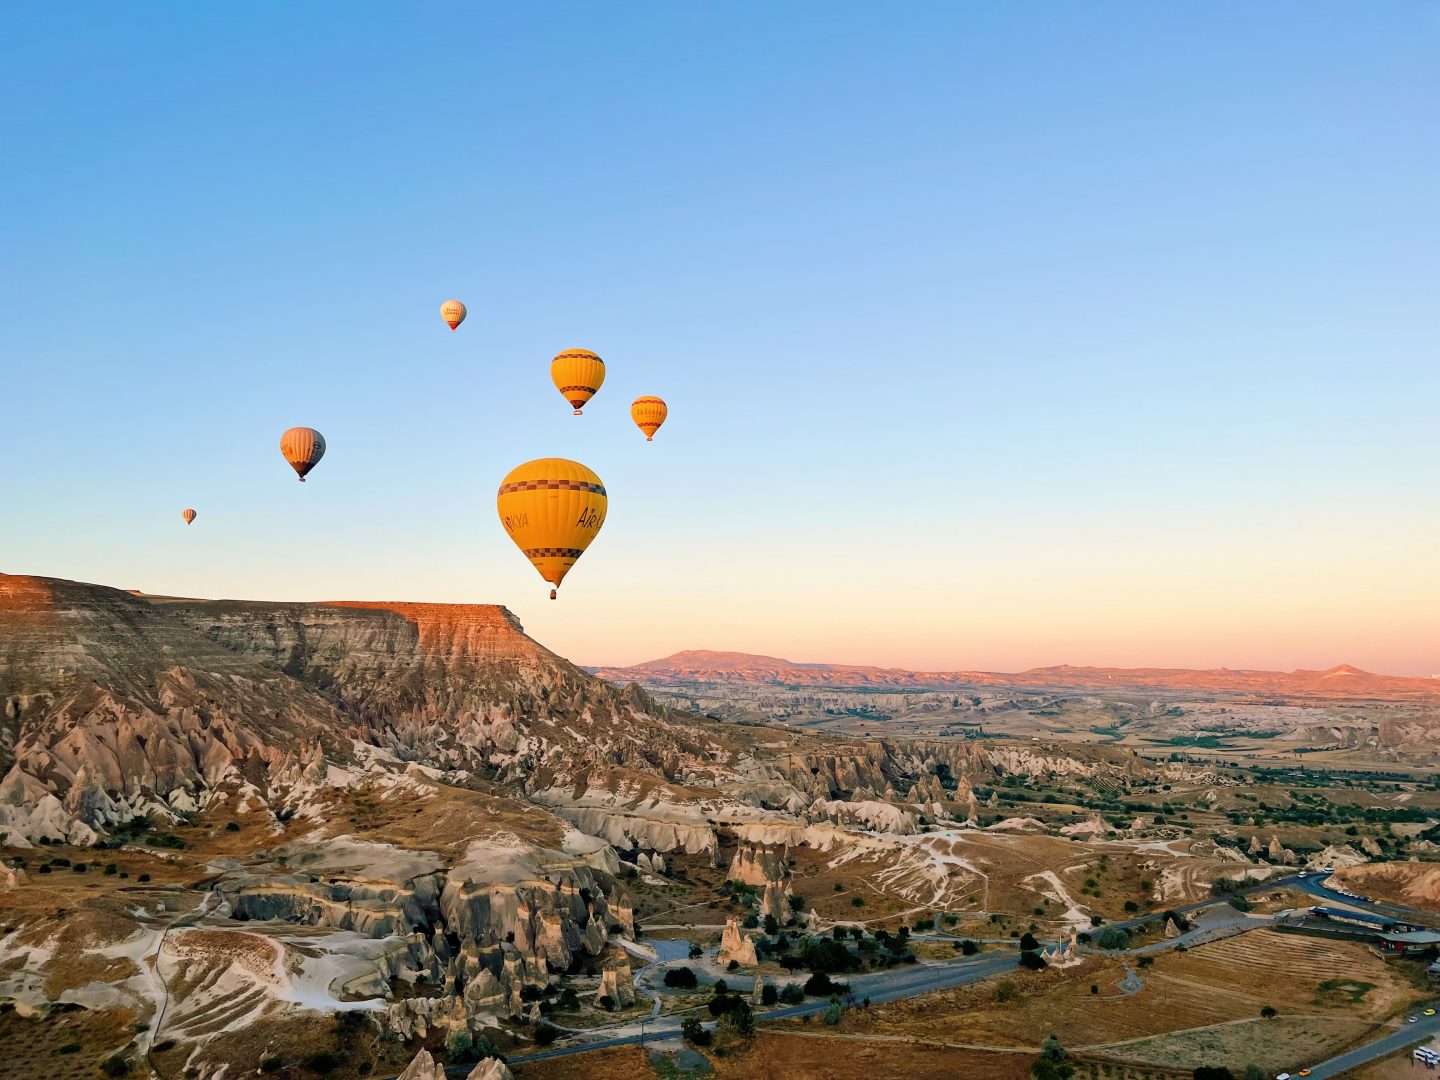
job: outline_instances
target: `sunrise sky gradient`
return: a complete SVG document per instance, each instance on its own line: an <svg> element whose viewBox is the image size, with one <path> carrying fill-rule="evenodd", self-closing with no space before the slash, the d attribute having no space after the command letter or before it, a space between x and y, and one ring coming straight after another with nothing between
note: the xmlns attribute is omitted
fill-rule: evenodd
<svg viewBox="0 0 1440 1080"><path fill-rule="evenodd" d="M739 649L807 660L995 671L1058 663L1140 666L1325 667L1345 661L1385 673L1440 674L1440 139L1440 6L1428 3L893 5L822 3L420 8L380 4L7 6L0 18L0 216L1 569L195 596L501 602L543 643L582 663L630 664L685 648ZM610 520L555 602L495 521L495 487L513 465L546 454L583 460L610 487ZM572 345L596 349L610 365L607 384L578 420L548 382L548 358ZM330 451L303 487L279 457L279 432L299 423L322 430ZM629 424L628 402L649 392L666 398L671 416L652 446ZM437 309L453 296L471 313L452 336Z"/></svg>

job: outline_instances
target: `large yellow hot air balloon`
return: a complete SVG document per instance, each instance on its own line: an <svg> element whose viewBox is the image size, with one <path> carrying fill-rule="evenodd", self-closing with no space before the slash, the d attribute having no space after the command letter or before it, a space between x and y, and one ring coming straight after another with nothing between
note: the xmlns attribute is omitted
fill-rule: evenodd
<svg viewBox="0 0 1440 1080"><path fill-rule="evenodd" d="M545 580L558 588L571 568L594 539L605 520L608 502L605 488L596 473L578 462L561 458L541 458L516 467L503 480L497 495L497 512L509 536ZM551 599L556 599L556 590L551 590Z"/></svg>
<svg viewBox="0 0 1440 1080"><path fill-rule="evenodd" d="M597 354L587 349L570 349L557 354L551 364L551 375L555 386L572 406L576 416L581 415L583 407L602 386L605 378L605 364Z"/></svg>
<svg viewBox="0 0 1440 1080"><path fill-rule="evenodd" d="M187 508L182 511L182 516L187 526L193 523L197 515L195 509Z"/></svg>
<svg viewBox="0 0 1440 1080"><path fill-rule="evenodd" d="M631 418L647 437L647 442L653 441L653 436L666 420L668 413L667 405L661 398L653 396L646 396L635 399L631 406Z"/></svg>
<svg viewBox="0 0 1440 1080"><path fill-rule="evenodd" d="M322 435L316 429L305 427L295 427L288 430L281 436L280 447L282 454L298 475L300 482L305 482L306 476L322 458L326 449L326 444Z"/></svg>
<svg viewBox="0 0 1440 1080"><path fill-rule="evenodd" d="M442 318L453 332L457 329L458 325L464 321L467 315L466 305L457 300L448 300L441 305L440 311Z"/></svg>

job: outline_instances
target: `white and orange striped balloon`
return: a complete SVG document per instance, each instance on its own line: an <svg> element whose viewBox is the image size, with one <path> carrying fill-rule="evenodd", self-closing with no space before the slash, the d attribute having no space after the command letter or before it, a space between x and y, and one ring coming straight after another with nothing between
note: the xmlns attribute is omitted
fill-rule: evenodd
<svg viewBox="0 0 1440 1080"><path fill-rule="evenodd" d="M306 476L322 458L326 449L325 439L317 430L307 427L295 427L286 431L280 438L280 449L285 459L297 473L300 482L305 482Z"/></svg>
<svg viewBox="0 0 1440 1080"><path fill-rule="evenodd" d="M182 517L187 525L187 526L193 523L197 515L195 510L191 508L187 508L182 511Z"/></svg>
<svg viewBox="0 0 1440 1080"><path fill-rule="evenodd" d="M457 300L447 300L441 306L440 311L442 318L452 331L457 329L458 325L464 321L468 313L465 305Z"/></svg>

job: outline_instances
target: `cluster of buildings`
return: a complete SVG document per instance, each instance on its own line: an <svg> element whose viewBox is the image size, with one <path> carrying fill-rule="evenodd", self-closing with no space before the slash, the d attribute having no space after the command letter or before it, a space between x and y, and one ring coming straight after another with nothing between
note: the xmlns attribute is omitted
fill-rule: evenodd
<svg viewBox="0 0 1440 1080"><path fill-rule="evenodd" d="M1347 908L1324 906L1281 912L1277 917L1277 926L1299 932L1311 933L1322 936L1364 941L1387 953L1400 954L1422 954L1429 950L1440 950L1440 932L1420 924ZM1431 965L1431 980L1440 979L1440 963Z"/></svg>

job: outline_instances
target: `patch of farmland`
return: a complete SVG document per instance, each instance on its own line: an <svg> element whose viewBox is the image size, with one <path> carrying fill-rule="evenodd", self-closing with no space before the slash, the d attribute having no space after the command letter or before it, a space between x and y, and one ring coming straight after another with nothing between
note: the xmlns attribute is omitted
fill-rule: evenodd
<svg viewBox="0 0 1440 1080"><path fill-rule="evenodd" d="M1167 957L1157 968L1170 978L1207 984L1231 994L1239 994L1274 1005L1284 1013L1295 1011L1313 1012L1332 1004L1365 1018L1383 1015L1421 996L1403 972L1361 944L1259 930ZM1347 1002L1319 992L1320 987L1339 978L1375 986L1357 1002Z"/></svg>
<svg viewBox="0 0 1440 1080"><path fill-rule="evenodd" d="M1247 1064L1254 1064L1271 1074L1281 1070L1296 1070L1336 1055L1374 1030L1367 1021L1311 1016L1249 1021L1151 1038L1095 1052L1120 1061L1191 1069L1204 1065L1225 1065L1238 1075Z"/></svg>

